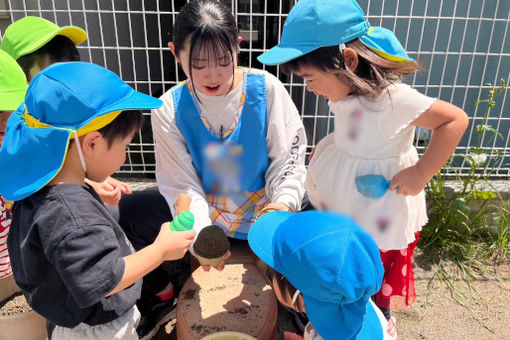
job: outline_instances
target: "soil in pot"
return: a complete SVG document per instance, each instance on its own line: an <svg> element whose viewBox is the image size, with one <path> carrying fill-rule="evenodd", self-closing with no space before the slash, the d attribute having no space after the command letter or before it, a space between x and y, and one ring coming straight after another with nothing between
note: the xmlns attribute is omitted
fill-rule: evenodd
<svg viewBox="0 0 510 340"><path fill-rule="evenodd" d="M223 230L218 225L211 225L202 229L198 235L193 247L194 251L201 263L213 266L215 266L225 258L229 250L229 241Z"/></svg>
<svg viewBox="0 0 510 340"><path fill-rule="evenodd" d="M24 296L21 292L18 292L1 302L0 303L0 317L13 316L20 314L26 313L32 311L31 307L28 304Z"/></svg>
<svg viewBox="0 0 510 340"><path fill-rule="evenodd" d="M0 339L5 340L41 340L46 339L46 320L41 316L31 309L22 293L19 292L0 302Z"/></svg>

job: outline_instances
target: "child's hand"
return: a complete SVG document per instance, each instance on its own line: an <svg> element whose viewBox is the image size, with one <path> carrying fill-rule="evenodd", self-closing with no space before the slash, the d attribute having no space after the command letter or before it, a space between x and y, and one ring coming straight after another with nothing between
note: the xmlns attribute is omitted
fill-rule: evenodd
<svg viewBox="0 0 510 340"><path fill-rule="evenodd" d="M133 192L132 191L128 183L123 182L116 179L112 177L108 177L103 183L103 184L107 184L112 187L116 189L117 188L119 188L121 192L121 194L125 195L126 194L130 194Z"/></svg>
<svg viewBox="0 0 510 340"><path fill-rule="evenodd" d="M429 179L423 174L417 166L412 166L398 172L392 179L389 189L392 191L396 189L396 194L409 195L416 195L422 191L425 187Z"/></svg>
<svg viewBox="0 0 510 340"><path fill-rule="evenodd" d="M393 316L392 315L389 321L388 320L387 332L393 340L397 339L396 322L396 318Z"/></svg>
<svg viewBox="0 0 510 340"><path fill-rule="evenodd" d="M158 248L164 261L175 260L182 258L191 245L197 232L193 230L189 231L171 231L169 222L162 223L161 229L155 241L154 240L154 245Z"/></svg>
<svg viewBox="0 0 510 340"><path fill-rule="evenodd" d="M102 201L107 204L113 206L118 204L122 195L121 187L115 187L111 185L105 181L100 183L87 179L84 181L90 185L99 196Z"/></svg>

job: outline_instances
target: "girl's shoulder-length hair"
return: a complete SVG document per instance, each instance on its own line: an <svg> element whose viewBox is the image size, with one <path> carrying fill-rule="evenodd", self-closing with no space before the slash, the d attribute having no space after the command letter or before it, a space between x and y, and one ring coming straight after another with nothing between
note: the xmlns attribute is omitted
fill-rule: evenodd
<svg viewBox="0 0 510 340"><path fill-rule="evenodd" d="M346 47L353 49L356 53L358 57L358 66L354 71L346 67L343 53L338 46L322 47L307 54L281 65L281 70L286 74L297 73L304 68L314 68L321 71L334 73L351 87L352 95L358 95L377 96L384 92L389 85L399 81L405 76L422 68L420 62L408 61L395 61L384 58L374 52L362 43L359 38L347 43Z"/></svg>

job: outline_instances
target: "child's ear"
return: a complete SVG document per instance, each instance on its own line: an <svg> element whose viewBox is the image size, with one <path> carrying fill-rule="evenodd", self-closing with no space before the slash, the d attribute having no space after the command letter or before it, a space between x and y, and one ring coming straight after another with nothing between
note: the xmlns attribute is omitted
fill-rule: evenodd
<svg viewBox="0 0 510 340"><path fill-rule="evenodd" d="M171 40L169 43L168 41L168 46L175 58L178 63L180 63L180 61L175 51L175 46L173 42Z"/></svg>
<svg viewBox="0 0 510 340"><path fill-rule="evenodd" d="M80 142L84 154L88 156L92 156L97 149L98 149L102 136L98 131L94 131L89 133L88 133L82 137Z"/></svg>
<svg viewBox="0 0 510 340"><path fill-rule="evenodd" d="M343 52L345 64L348 69L353 72L355 72L358 66L359 62L359 60L357 54L353 49L349 48L345 48Z"/></svg>

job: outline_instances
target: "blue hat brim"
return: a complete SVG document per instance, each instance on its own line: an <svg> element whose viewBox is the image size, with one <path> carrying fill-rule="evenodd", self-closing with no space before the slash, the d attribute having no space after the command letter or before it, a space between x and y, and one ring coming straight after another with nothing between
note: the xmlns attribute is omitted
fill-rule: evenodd
<svg viewBox="0 0 510 340"><path fill-rule="evenodd" d="M259 218L251 227L248 236L248 242L252 250L260 259L273 268L278 271L280 269L275 267L275 262L273 248L275 234L279 226L287 219L294 215L294 213L282 211L275 211L266 214Z"/></svg>
<svg viewBox="0 0 510 340"><path fill-rule="evenodd" d="M30 115L44 123L58 127L74 129L80 129L94 119L100 116L111 112L129 110L147 110L159 108L163 104L161 100L136 91L123 81L114 73L95 64L84 62L65 62L63 63L55 63L49 66L35 76L30 83L25 100L26 107ZM68 115L62 115L62 112L74 112ZM87 76L76 77L76 74L83 74ZM82 79L87 79L84 84Z"/></svg>
<svg viewBox="0 0 510 340"><path fill-rule="evenodd" d="M270 65L276 65L285 63L302 56L315 50L322 46L309 45L303 46L295 46L289 47L277 45L261 55L257 57L258 61L263 64Z"/></svg>
<svg viewBox="0 0 510 340"><path fill-rule="evenodd" d="M10 116L7 126L5 139L0 152L0 162L6 166L0 166L0 181L1 195L11 201L16 201L24 198L34 193L51 181L60 170L65 157L70 137L70 131L61 129L45 128L33 128L24 124L24 120L21 116L24 112L24 105Z"/></svg>
<svg viewBox="0 0 510 340"><path fill-rule="evenodd" d="M131 95L109 107L105 108L100 111L93 117L89 121L97 117L111 112L129 110L149 110L156 109L162 106L163 102L159 99L139 92L133 91ZM88 121L83 124L84 127L88 122Z"/></svg>
<svg viewBox="0 0 510 340"><path fill-rule="evenodd" d="M307 316L315 329L324 340L342 339L371 340L382 340L384 337L384 332L379 318L368 298L349 304L342 304L319 301L303 294Z"/></svg>

